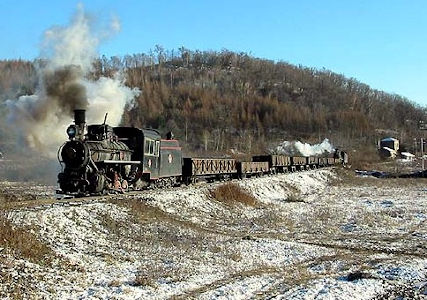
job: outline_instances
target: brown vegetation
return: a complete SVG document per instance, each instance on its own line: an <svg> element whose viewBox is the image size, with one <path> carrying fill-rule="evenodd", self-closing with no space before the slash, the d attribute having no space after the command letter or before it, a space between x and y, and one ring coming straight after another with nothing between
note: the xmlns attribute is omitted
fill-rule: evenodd
<svg viewBox="0 0 427 300"><path fill-rule="evenodd" d="M286 202L305 202L304 200L299 193L292 193L294 192L290 193L289 194L286 198Z"/></svg>
<svg viewBox="0 0 427 300"><path fill-rule="evenodd" d="M153 51L121 57L101 58L95 62L91 77L95 79L101 76L112 76L118 71L124 72L127 86L139 88L142 92L136 100L136 105L124 113L122 121L124 125L159 128L163 132L173 130L187 151L224 151L231 148L247 153L264 151L269 144L285 139L299 139L310 142L317 142L327 136L335 145L351 148L358 144L375 146L375 141L386 132L394 132L402 143L412 143L412 138L416 133L416 120L426 119L426 111L404 97L372 89L367 85L324 69L321 70L255 58L245 53L237 53L225 50L220 52L210 51L191 51L184 48L168 51L157 45ZM0 61L0 74L7 74L0 77L0 101L34 91L36 83L33 64L25 61ZM7 132L0 132L0 140L3 134L7 141Z"/></svg>
<svg viewBox="0 0 427 300"><path fill-rule="evenodd" d="M296 186L292 185L287 185L283 186L285 187L287 191L285 197L285 201L288 202L305 202L302 196L301 197L301 192Z"/></svg>
<svg viewBox="0 0 427 300"><path fill-rule="evenodd" d="M357 149L356 149L350 153L351 157L351 162L352 168L362 170L369 169L371 168L373 164L378 164L381 160L381 159L376 148L372 147L357 147Z"/></svg>
<svg viewBox="0 0 427 300"><path fill-rule="evenodd" d="M167 268L161 265L153 264L149 269L145 268L140 268L137 273L134 280L133 285L138 286L145 286L156 287L157 283L159 279L163 279L172 282L177 282L183 280L183 275L176 269L171 268Z"/></svg>
<svg viewBox="0 0 427 300"><path fill-rule="evenodd" d="M142 224L151 223L156 221L163 222L167 222L171 221L171 216L166 212L157 207L148 204L147 201L150 201L149 197L148 199L130 199L110 200L109 202L129 209L130 216L131 218L130 222ZM104 225L111 231L115 232L119 232L120 228L124 226L125 221L118 221L110 216L103 216L104 221Z"/></svg>
<svg viewBox="0 0 427 300"><path fill-rule="evenodd" d="M262 151L268 143L277 139L302 139L316 141L328 136L336 144L343 146L359 141L373 144L380 135L376 133L376 129L395 130L402 133L400 139L409 139L416 129L416 125L406 121L425 118L425 112L419 107L402 97L374 90L362 83L327 70L320 70L254 58L244 53L236 53L225 50L220 52L204 51L192 51L182 48L177 52L165 50L161 47L157 47L153 53L99 60L94 77L104 75L109 76L117 70L126 70L128 85L141 87L142 92L137 101L137 105L124 116L123 123L139 126L149 126L166 130L171 129L192 148L207 150L223 150L231 148L246 152Z"/></svg>
<svg viewBox="0 0 427 300"><path fill-rule="evenodd" d="M35 75L35 66L33 62L26 61L22 60L4 60L0 62L0 101L2 101L15 98L15 97L28 94L29 95L33 94L35 90L35 86L37 82Z"/></svg>
<svg viewBox="0 0 427 300"><path fill-rule="evenodd" d="M9 216L4 212L0 212L0 246L5 248L6 251L9 251L18 257L21 257L29 260L35 263L42 264L49 263L54 256L54 254L50 247L38 239L38 238L34 232L35 228L29 226L21 227L14 226L10 220Z"/></svg>
<svg viewBox="0 0 427 300"><path fill-rule="evenodd" d="M257 207L257 201L255 197L246 191L241 188L238 184L234 183L227 183L218 186L213 189L209 191L210 196L216 200L222 203L229 205L234 205L238 203L244 204L250 206Z"/></svg>

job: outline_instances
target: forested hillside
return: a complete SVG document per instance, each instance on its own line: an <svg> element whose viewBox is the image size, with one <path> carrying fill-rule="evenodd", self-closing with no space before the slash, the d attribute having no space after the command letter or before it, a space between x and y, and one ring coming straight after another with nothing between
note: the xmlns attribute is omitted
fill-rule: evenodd
<svg viewBox="0 0 427 300"><path fill-rule="evenodd" d="M189 151L224 151L232 148L246 153L261 151L273 141L297 139L313 142L329 137L335 145L348 147L363 143L374 144L376 139L386 134L391 134L409 143L416 134L418 120L425 119L426 109L418 106L401 96L378 91L362 83L324 69L320 70L262 59L255 58L245 53L236 53L225 50L220 52L208 51L191 51L181 47L178 51L167 51L157 45L155 50L147 54L140 54L109 58L103 57L96 61L91 75L95 78L102 76L113 76L119 71L123 72L127 86L138 87L141 91L133 107L129 107L123 118L123 125L159 128L163 133L171 129ZM1 61L0 66L0 100L15 99L20 95L34 92L36 85L34 64L26 61Z"/></svg>

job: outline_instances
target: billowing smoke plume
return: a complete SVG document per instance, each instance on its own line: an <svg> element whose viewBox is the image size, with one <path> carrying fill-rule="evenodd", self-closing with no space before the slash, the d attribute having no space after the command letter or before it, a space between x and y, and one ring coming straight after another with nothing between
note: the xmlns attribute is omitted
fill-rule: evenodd
<svg viewBox="0 0 427 300"><path fill-rule="evenodd" d="M334 152L334 146L330 143L328 139L325 139L321 142L323 143L311 145L307 143L303 143L299 141L292 141L294 142L285 141L281 143L272 151L279 154L301 156L314 156L328 154Z"/></svg>
<svg viewBox="0 0 427 300"><path fill-rule="evenodd" d="M67 27L53 27L45 32L41 48L41 63L37 66L38 86L35 94L23 96L16 100L7 100L9 111L9 122L15 126L23 136L30 147L51 156L56 154L58 148L66 138L65 130L72 121L73 109L87 109L87 122L92 123L99 123L103 121L104 114L108 112L108 124L115 126L120 122L126 104L130 104L140 91L124 86L122 77L119 73L113 78L102 77L98 80L94 81L89 80L87 76L92 69L92 64L97 55L97 49L100 42L109 37L105 32L115 33L121 28L117 19L113 19L109 27L102 31L95 31L93 21L84 12L80 5L76 14Z"/></svg>

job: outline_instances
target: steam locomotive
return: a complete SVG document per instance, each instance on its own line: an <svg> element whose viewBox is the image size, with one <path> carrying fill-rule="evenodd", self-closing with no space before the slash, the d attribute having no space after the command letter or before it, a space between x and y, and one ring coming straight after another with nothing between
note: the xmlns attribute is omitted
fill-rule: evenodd
<svg viewBox="0 0 427 300"><path fill-rule="evenodd" d="M58 151L58 159L63 169L58 175L59 188L58 193L73 195L80 195L101 194L112 190L116 191L137 190L149 187L162 187L178 185L182 183L192 183L202 178L209 181L221 179L241 178L281 172L309 169L341 163L341 159L330 157L291 157L280 155L268 155L254 156L251 161L239 161L229 158L182 158L182 150L178 142L170 132L163 140L158 131L151 129L140 129L132 127L112 127L106 124L106 117L102 124L94 124L87 126L85 118L85 110L74 110L74 123L67 128L68 141L63 144Z"/></svg>
<svg viewBox="0 0 427 300"><path fill-rule="evenodd" d="M76 194L81 195L102 193L111 189L118 190L126 190L130 188L141 189L153 182L169 185L176 184L182 172L182 151L177 140L172 139L171 135L166 139L162 139L157 131L150 129L140 129L132 127L111 127L105 123L86 126L85 115L85 110L74 110L74 124L70 125L67 130L69 139L58 151L58 158L64 170L58 174L58 181L61 192L67 194Z"/></svg>

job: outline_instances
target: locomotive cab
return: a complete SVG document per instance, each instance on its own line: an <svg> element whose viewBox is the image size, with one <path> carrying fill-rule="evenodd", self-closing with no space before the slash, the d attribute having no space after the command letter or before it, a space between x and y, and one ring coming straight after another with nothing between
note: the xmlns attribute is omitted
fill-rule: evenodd
<svg viewBox="0 0 427 300"><path fill-rule="evenodd" d="M171 137L167 139L162 139L160 142L160 172L159 177L165 177L173 176L180 177L182 174L182 150L180 146L178 141Z"/></svg>
<svg viewBox="0 0 427 300"><path fill-rule="evenodd" d="M139 170L142 174L145 180L150 181L156 180L167 177L180 177L182 174L182 151L178 141L173 139L170 135L168 139L162 139L158 131L151 129L141 129L130 127L114 127L113 130L118 137L118 139L124 143L133 151L132 158L133 161L140 161Z"/></svg>
<svg viewBox="0 0 427 300"><path fill-rule="evenodd" d="M159 156L160 152L160 142L161 136L157 131L149 129L143 129L141 131L143 135L143 144L139 146L142 147L143 151L143 160L142 158L143 170L144 176L150 180L154 180L159 178L160 164L160 160Z"/></svg>
<svg viewBox="0 0 427 300"><path fill-rule="evenodd" d="M157 179L159 175L159 168L160 164L159 159L159 153L160 135L157 131L153 130L140 129L132 127L114 127L113 130L119 141L127 145L133 152L131 157L132 161L138 161L139 163L136 171L140 173L146 180L150 180Z"/></svg>

